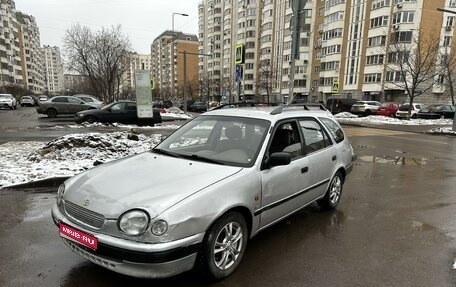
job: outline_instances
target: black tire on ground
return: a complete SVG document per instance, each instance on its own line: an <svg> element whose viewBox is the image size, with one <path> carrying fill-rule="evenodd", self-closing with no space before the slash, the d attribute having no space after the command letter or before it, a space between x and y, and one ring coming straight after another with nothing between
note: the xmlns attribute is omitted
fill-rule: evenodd
<svg viewBox="0 0 456 287"><path fill-rule="evenodd" d="M370 110L366 110L364 113L365 116L367 116L371 115L371 111Z"/></svg>
<svg viewBox="0 0 456 287"><path fill-rule="evenodd" d="M200 269L206 279L213 281L222 279L227 277L235 271L241 261L246 249L249 233L245 218L239 212L229 212L218 219L208 230L203 240L201 250L199 251L197 265L196 267Z"/></svg>
<svg viewBox="0 0 456 287"><path fill-rule="evenodd" d="M49 108L46 112L47 116L50 118L55 118L57 115L57 111L53 108Z"/></svg>
<svg viewBox="0 0 456 287"><path fill-rule="evenodd" d="M344 180L343 176L342 175L338 170L331 180L330 184L326 193L324 197L321 199L317 201L318 205L324 210L330 210L336 208L339 203L341 198Z"/></svg>
<svg viewBox="0 0 456 287"><path fill-rule="evenodd" d="M85 120L84 121L89 123L93 123L98 121L97 120L94 116L86 116Z"/></svg>
<svg viewBox="0 0 456 287"><path fill-rule="evenodd" d="M412 119L416 119L417 118L417 114L413 114L411 117Z"/></svg>
<svg viewBox="0 0 456 287"><path fill-rule="evenodd" d="M14 110L14 106L13 105L9 108L12 110Z"/></svg>

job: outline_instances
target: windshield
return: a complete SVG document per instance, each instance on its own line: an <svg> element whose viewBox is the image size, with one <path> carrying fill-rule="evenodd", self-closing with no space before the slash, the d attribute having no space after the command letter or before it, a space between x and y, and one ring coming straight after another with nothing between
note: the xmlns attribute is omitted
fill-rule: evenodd
<svg viewBox="0 0 456 287"><path fill-rule="evenodd" d="M11 99L11 96L7 95L0 95L0 98L5 99Z"/></svg>
<svg viewBox="0 0 456 287"><path fill-rule="evenodd" d="M247 118L223 116L199 116L172 134L156 147L153 151L172 156L182 157L209 162L236 166L249 167L253 165L258 155L265 137L270 126L270 122L265 120Z"/></svg>

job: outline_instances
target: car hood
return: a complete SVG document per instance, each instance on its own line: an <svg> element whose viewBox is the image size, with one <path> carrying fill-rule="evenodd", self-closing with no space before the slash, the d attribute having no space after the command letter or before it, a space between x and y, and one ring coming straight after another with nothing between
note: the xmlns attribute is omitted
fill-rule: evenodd
<svg viewBox="0 0 456 287"><path fill-rule="evenodd" d="M103 215L107 218L115 219L128 210L135 208L147 209L152 219L178 202L207 187L240 171L241 167L226 166L161 155L150 152L146 152L137 155L101 165L91 170L71 178L65 183L66 189L64 197L66 201L70 201L76 204Z"/></svg>

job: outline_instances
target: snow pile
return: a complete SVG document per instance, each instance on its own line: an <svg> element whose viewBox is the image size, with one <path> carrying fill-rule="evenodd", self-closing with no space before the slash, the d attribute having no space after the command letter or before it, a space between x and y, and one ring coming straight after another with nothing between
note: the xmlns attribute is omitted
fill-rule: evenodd
<svg viewBox="0 0 456 287"><path fill-rule="evenodd" d="M334 116L341 124L358 124L362 123L369 124L381 124L404 125L452 125L454 119L412 119L408 120L389 117L383 116L376 116L376 115L364 117L359 117L350 113L343 112L345 113L339 113Z"/></svg>
<svg viewBox="0 0 456 287"><path fill-rule="evenodd" d="M0 146L0 188L2 187L40 180L48 178L71 176L91 168L99 164L142 152L149 150L159 143L161 135L155 134L151 137L131 131L129 132L116 132L108 134L97 133L75 134L64 136L56 139L46 144L38 142L10 142Z"/></svg>
<svg viewBox="0 0 456 287"><path fill-rule="evenodd" d="M161 112L160 114L161 116L163 121L176 120L188 120L193 118L193 116L189 114L186 113L180 109L176 107L172 107L164 110L166 112Z"/></svg>
<svg viewBox="0 0 456 287"><path fill-rule="evenodd" d="M455 135L456 137L456 131L453 131L451 127L438 127L440 128L436 128L426 131L426 133L431 134L436 134L451 135Z"/></svg>

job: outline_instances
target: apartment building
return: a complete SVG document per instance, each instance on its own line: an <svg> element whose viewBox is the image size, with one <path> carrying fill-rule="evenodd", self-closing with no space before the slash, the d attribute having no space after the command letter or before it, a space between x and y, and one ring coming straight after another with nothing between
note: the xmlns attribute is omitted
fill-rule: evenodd
<svg viewBox="0 0 456 287"><path fill-rule="evenodd" d="M22 68L22 62L20 54L19 35L18 25L16 17L15 6L14 1L8 0L0 0L0 13L1 17L0 26L0 86L4 89L16 85L22 85L24 84Z"/></svg>
<svg viewBox="0 0 456 287"><path fill-rule="evenodd" d="M64 77L63 66L59 48L55 46L52 47L47 45L42 47L42 60L44 64L45 91L48 95L56 95L64 93Z"/></svg>
<svg viewBox="0 0 456 287"><path fill-rule="evenodd" d="M149 54L145 54L131 53L130 58L130 66L126 73L125 77L125 81L123 85L124 86L135 88L135 70L144 70L151 71L151 55Z"/></svg>
<svg viewBox="0 0 456 287"><path fill-rule="evenodd" d="M324 101L330 97L405 101L407 97L399 82L398 73L388 66L387 55L388 47L394 41L414 45L414 39L422 39L436 33L440 34L441 46L451 46L454 29L455 15L438 11L437 8L456 9L456 0L366 0L360 1L338 0L314 0L302 1L298 24L293 14L292 0L203 0L199 5L199 53L214 55L210 57L200 57L199 66L199 78L210 77L217 93L222 99L237 100L240 96L244 99L280 102L289 100L289 95L308 101ZM446 94L444 85L438 85L421 96L423 101L427 102L444 100ZM298 49L296 58L292 56L293 28L295 23L299 28ZM238 61L235 56L238 46L243 55L242 61Z"/></svg>
<svg viewBox="0 0 456 287"><path fill-rule="evenodd" d="M44 92L44 87L43 64L41 57L41 50L39 29L34 17L17 11L16 15L18 23L20 53L22 66L22 76L24 83L24 88L30 90L36 94L40 94Z"/></svg>
<svg viewBox="0 0 456 287"><path fill-rule="evenodd" d="M199 88L194 85L198 78L198 47L198 40L196 35L183 33L178 31L166 31L156 37L151 45L151 73L154 80L156 89L158 90L161 98L166 99L170 99L176 102L183 98L184 82L184 68L186 68L186 73L188 88L192 98ZM184 61L184 50L187 54L185 64Z"/></svg>

